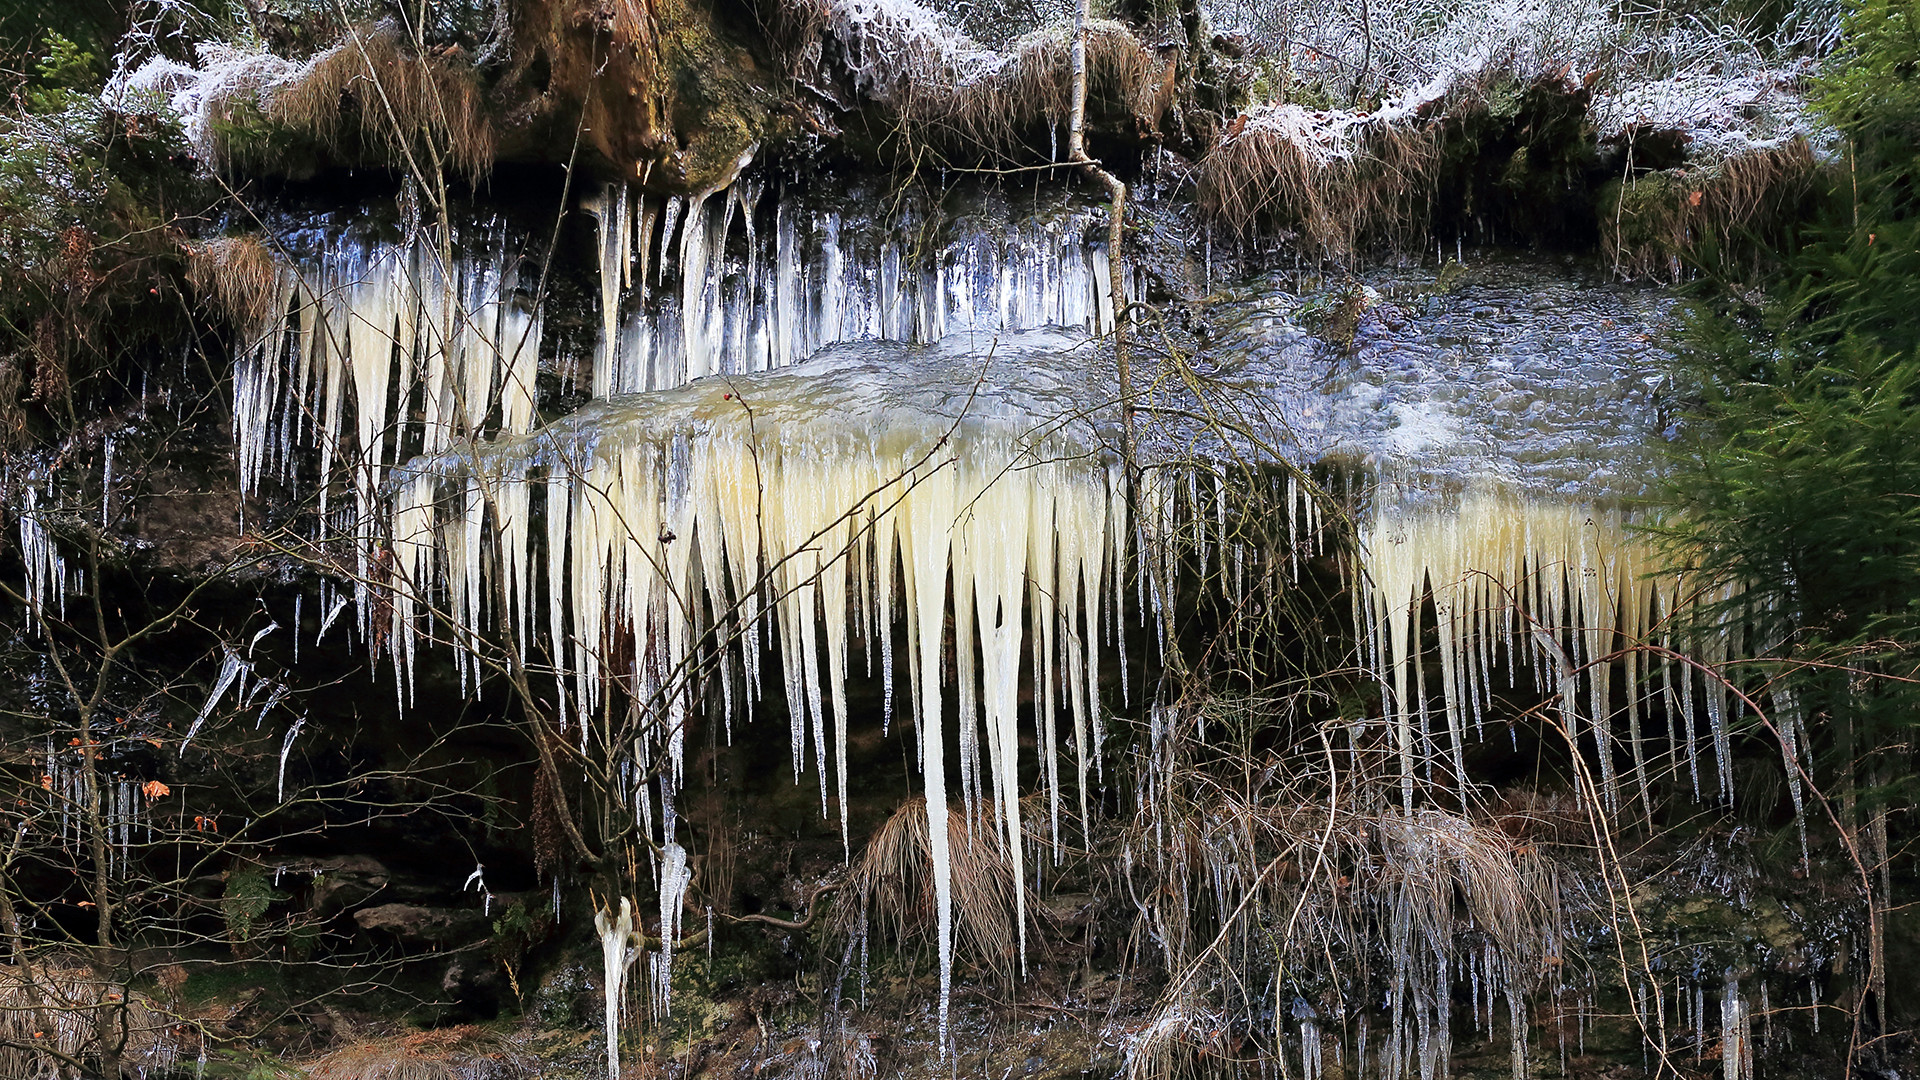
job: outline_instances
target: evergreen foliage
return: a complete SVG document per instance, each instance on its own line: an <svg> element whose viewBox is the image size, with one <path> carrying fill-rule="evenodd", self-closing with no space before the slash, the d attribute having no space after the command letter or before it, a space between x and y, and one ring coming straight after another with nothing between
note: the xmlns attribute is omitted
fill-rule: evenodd
<svg viewBox="0 0 1920 1080"><path fill-rule="evenodd" d="M1742 584L1744 596L1713 614L1719 620L1744 619L1761 633L1763 680L1734 673L1781 726L1798 716L1830 758L1815 781L1832 785L1849 809L1855 784L1889 783L1908 770L1904 742L1920 712L1920 523L1920 224L1914 220L1914 168L1920 143L1920 38L1912 0L1869 0L1848 19L1844 46L1816 87L1816 103L1848 140L1848 162L1826 211L1783 245L1781 270L1763 291L1719 282L1695 319L1689 373L1704 404L1691 436L1682 442L1669 495L1686 522L1673 533L1705 578Z"/></svg>

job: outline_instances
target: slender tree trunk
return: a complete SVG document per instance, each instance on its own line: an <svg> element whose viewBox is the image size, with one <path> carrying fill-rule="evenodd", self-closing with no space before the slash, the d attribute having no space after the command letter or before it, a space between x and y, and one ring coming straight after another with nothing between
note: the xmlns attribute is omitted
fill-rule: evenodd
<svg viewBox="0 0 1920 1080"><path fill-rule="evenodd" d="M1108 248L1109 266L1109 299L1114 319L1113 340L1118 374L1123 424L1122 452L1131 488L1134 468L1134 419L1127 337L1126 261L1124 243L1124 220L1127 192L1126 184L1087 154L1085 135L1088 75L1087 68L1087 44L1090 16L1090 0L1079 0L1070 56L1071 76L1068 159L1079 166L1081 172L1107 190L1110 200Z"/></svg>
<svg viewBox="0 0 1920 1080"><path fill-rule="evenodd" d="M103 808L104 792L97 746L91 736L91 709L81 709L80 736L83 782L81 815L87 826L89 851L93 862L91 891L96 919L94 962L95 983L101 990L101 998L94 1006L93 1021L99 1071L104 1080L116 1080L120 1075L120 1053L125 1041L124 1024L125 1014L124 990L118 1003L107 996L119 964L113 934L115 899L110 865L111 847L108 822Z"/></svg>

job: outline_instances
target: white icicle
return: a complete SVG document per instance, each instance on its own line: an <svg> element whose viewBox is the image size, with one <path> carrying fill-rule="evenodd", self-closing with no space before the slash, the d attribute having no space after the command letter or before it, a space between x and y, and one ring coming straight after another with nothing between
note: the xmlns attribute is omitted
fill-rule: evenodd
<svg viewBox="0 0 1920 1080"><path fill-rule="evenodd" d="M604 1026L607 1050L609 1080L620 1080L619 1041L620 1022L624 1003L624 987L627 970L634 958L635 930L630 900L622 895L617 916L604 909L595 913L595 925L603 953Z"/></svg>
<svg viewBox="0 0 1920 1080"><path fill-rule="evenodd" d="M221 670L207 700L190 726L179 747L178 754L183 756L185 750L229 688L249 668L244 659L229 646L223 646L225 653Z"/></svg>

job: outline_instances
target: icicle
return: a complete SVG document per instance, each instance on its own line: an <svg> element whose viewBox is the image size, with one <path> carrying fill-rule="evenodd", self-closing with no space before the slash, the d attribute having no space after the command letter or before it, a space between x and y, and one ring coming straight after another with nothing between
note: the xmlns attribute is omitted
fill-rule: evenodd
<svg viewBox="0 0 1920 1080"><path fill-rule="evenodd" d="M303 712L294 722L287 731L279 757L276 801L284 802L285 775L287 762L293 743L306 722L307 715Z"/></svg>
<svg viewBox="0 0 1920 1080"><path fill-rule="evenodd" d="M187 746L195 736L229 688L249 667L238 653L229 646L223 646L225 653L221 670L207 700L190 726L178 750L178 755L183 756Z"/></svg>
<svg viewBox="0 0 1920 1080"><path fill-rule="evenodd" d="M659 870L660 950L652 959L654 980L653 1005L655 1017L664 1017L669 1013L672 984L673 945L680 933L682 904L692 877L687 861L687 852L676 842L670 839L666 843Z"/></svg>
<svg viewBox="0 0 1920 1080"><path fill-rule="evenodd" d="M1726 972L1721 1003L1721 1033L1723 1076L1726 1080L1744 1080L1752 1075L1751 1023L1747 1007L1741 996L1738 981L1730 967Z"/></svg>
<svg viewBox="0 0 1920 1080"><path fill-rule="evenodd" d="M633 959L634 923L629 898L621 896L617 918L604 909L595 913L595 926L603 951L604 1026L607 1049L609 1080L620 1080L619 1036L626 972Z"/></svg>

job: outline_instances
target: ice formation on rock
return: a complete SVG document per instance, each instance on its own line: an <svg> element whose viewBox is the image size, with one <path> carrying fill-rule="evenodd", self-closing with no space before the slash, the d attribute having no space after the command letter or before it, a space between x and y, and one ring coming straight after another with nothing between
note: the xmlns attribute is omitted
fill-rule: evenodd
<svg viewBox="0 0 1920 1080"><path fill-rule="evenodd" d="M624 990L627 971L634 959L633 942L636 935L631 902L626 896L620 896L617 916L610 910L602 910L595 913L595 927L603 950L603 1016L609 1080L617 1080L620 1076L619 1030L625 997Z"/></svg>
<svg viewBox="0 0 1920 1080"><path fill-rule="evenodd" d="M1411 806L1416 775L1450 766L1459 785L1467 784L1464 750L1468 725L1478 730L1493 699L1496 674L1504 669L1510 683L1530 669L1536 686L1554 694L1565 736L1575 747L1589 739L1598 766L1597 789L1607 811L1621 807L1614 760L1622 744L1614 725L1623 719L1632 780L1648 803L1643 721L1656 714L1654 679L1688 729L1676 742L1686 747L1697 795L1699 784L1691 721L1697 695L1707 717L1719 798L1731 800L1731 752L1727 725L1736 701L1722 684L1699 680L1668 653L1642 652L1635 645L1675 646L1674 614L1701 602L1729 601L1735 594L1723 587L1698 597L1618 505L1526 493L1481 482L1452 497L1406 497L1393 484L1381 485L1361 536L1364 585L1355 588L1356 624L1368 628L1371 661L1384 689L1401 759L1404 799ZM1729 659L1741 644L1723 636L1684 643L1710 663ZM1437 655L1441 686L1430 689L1425 656ZM1435 624L1423 626L1423 607L1430 601Z"/></svg>
<svg viewBox="0 0 1920 1080"><path fill-rule="evenodd" d="M748 177L716 193L664 199L639 193L626 184L610 184L588 207L599 223L601 324L591 380L594 397L672 387L711 374L741 374L788 366L832 344L873 339L930 343L964 330L992 333L1056 326L1103 332L1113 326L1106 248L1088 239L1099 212L1092 209L1021 215L1014 224L987 225L993 209L949 228L904 204L883 227L874 217L777 197L770 216L762 207L765 181Z"/></svg>
<svg viewBox="0 0 1920 1080"><path fill-rule="evenodd" d="M418 460L393 479L385 533L395 554L386 641L400 673L410 674L423 611L442 596L457 626L508 625L522 641L535 630L535 582L545 583L548 644L584 737L609 706L636 709L649 736L634 747L637 767L659 766L669 788L678 784L686 725L701 685L688 677L709 634L746 643L721 661L743 664L748 702L760 692L760 640L778 637L797 777L809 758L819 767L823 810L836 792L845 832L846 681L853 639L887 642L896 616L905 621L930 821L945 1012L952 943L942 662L949 611L955 622L962 776L990 780L992 810L1010 851L1020 850L1017 713L1022 651L1032 656L1043 712L1068 711L1082 777L1094 746L1102 611L1128 542L1119 463L1099 451L1099 429L1078 411L1096 397L1098 362L1057 335L1036 335L981 363L962 351L927 350L912 377L849 348L790 374L697 382L682 389L597 403L533 435ZM1051 715L1041 724L1042 758L1056 754ZM529 526L536 492L547 527L537 539ZM489 585L499 586L508 610L494 610ZM663 898L683 886L662 882Z"/></svg>

